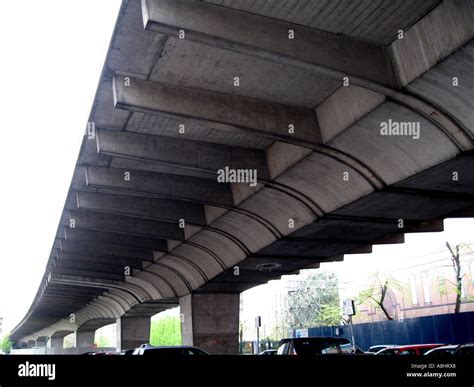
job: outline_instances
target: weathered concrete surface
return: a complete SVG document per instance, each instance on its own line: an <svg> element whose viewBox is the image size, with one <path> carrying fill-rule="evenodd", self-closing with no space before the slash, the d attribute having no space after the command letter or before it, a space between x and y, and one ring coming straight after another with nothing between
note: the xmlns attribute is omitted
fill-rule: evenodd
<svg viewBox="0 0 474 387"><path fill-rule="evenodd" d="M205 293L201 294L192 294L180 298L180 306L183 317L181 326L182 334L182 341L183 345L192 345L197 346L213 354L236 354L238 350L239 316L239 303L240 298L238 293L220 293L208 294Z"/></svg>
<svg viewBox="0 0 474 387"><path fill-rule="evenodd" d="M123 317L118 319L116 325L117 331L116 335L117 345L117 351L136 348L143 344L149 343L150 337L150 326L151 322L149 317Z"/></svg>
<svg viewBox="0 0 474 387"><path fill-rule="evenodd" d="M95 334L95 330L91 330L93 331L77 331L76 334L75 343L77 347L93 347L94 343Z"/></svg>

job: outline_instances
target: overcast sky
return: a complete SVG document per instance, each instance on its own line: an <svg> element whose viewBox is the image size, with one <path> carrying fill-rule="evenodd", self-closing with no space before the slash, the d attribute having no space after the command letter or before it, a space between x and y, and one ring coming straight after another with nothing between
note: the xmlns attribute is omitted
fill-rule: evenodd
<svg viewBox="0 0 474 387"><path fill-rule="evenodd" d="M31 304L45 269L74 167L101 71L120 5L120 0L48 0L42 1L34 0L8 1L0 0L0 108L2 112L0 150L1 173L0 208L1 251L0 266L0 315L5 318L5 331L13 328L25 314Z"/></svg>

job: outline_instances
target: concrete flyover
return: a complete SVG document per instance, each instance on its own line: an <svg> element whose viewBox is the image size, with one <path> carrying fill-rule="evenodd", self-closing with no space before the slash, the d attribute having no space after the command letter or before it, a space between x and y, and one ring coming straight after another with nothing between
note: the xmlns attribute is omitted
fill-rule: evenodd
<svg viewBox="0 0 474 387"><path fill-rule="evenodd" d="M374 244L403 243L405 233L443 231L443 218L473 216L474 200L474 80L474 0L381 1L214 0L210 1L130 0L122 4L43 281L27 315L12 332L17 346L30 347L33 342L61 347L64 335L75 331L77 346L91 346L95 329L116 321L122 350L147 341L151 315L176 305L181 305L183 343L197 345L214 353L237 353L239 293L256 285L330 261L342 261L345 254L370 253ZM248 181L233 182L232 171ZM250 178L256 170L257 182Z"/></svg>

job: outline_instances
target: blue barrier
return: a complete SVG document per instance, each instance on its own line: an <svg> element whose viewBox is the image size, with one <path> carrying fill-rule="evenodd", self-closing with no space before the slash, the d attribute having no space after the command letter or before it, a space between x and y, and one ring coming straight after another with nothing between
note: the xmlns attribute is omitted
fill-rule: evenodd
<svg viewBox="0 0 474 387"><path fill-rule="evenodd" d="M469 342L474 342L474 312L462 312L464 313L427 316L401 320L395 320L370 323L354 324L354 335L356 343L362 349L367 350L370 346L380 344L394 344L403 345L410 344L433 343L459 344ZM340 336L351 339L351 331L349 326L317 327L308 329L308 334L311 337L322 336L338 336L338 331Z"/></svg>

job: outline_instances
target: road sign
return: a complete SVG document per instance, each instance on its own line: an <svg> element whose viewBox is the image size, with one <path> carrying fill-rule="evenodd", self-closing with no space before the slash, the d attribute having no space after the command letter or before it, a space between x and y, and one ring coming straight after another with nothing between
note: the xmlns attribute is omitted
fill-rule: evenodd
<svg viewBox="0 0 474 387"><path fill-rule="evenodd" d="M296 329L295 332L295 337L298 338L305 338L309 337L309 334L308 329Z"/></svg>
<svg viewBox="0 0 474 387"><path fill-rule="evenodd" d="M347 316L351 316L355 315L355 308L354 301L350 299L347 299L343 301L343 314Z"/></svg>
<svg viewBox="0 0 474 387"><path fill-rule="evenodd" d="M255 319L255 326L256 328L261 327L261 316L257 316Z"/></svg>

